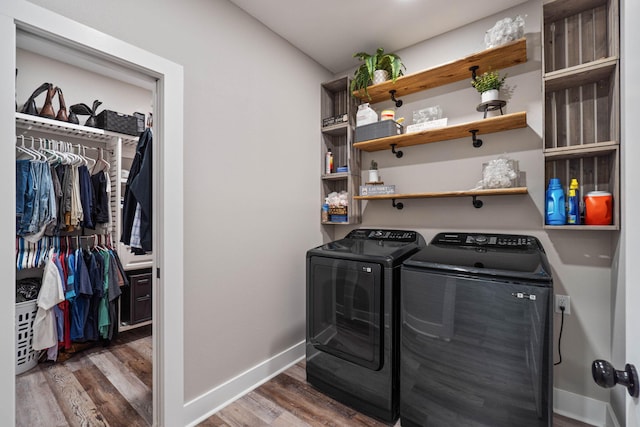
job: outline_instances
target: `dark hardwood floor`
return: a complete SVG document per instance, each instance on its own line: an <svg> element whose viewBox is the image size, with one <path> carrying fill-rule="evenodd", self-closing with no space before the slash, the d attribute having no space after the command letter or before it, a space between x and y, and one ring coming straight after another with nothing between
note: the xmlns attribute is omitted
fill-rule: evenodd
<svg viewBox="0 0 640 427"><path fill-rule="evenodd" d="M221 410L198 425L198 427L238 427L261 426L328 426L351 427L381 427L389 425L366 416L324 395L316 390L306 382L305 366L303 361L295 365ZM575 420L554 414L554 427L589 427L589 425ZM393 427L401 426L400 420Z"/></svg>
<svg viewBox="0 0 640 427"><path fill-rule="evenodd" d="M152 425L152 356L151 325L123 333L108 347L94 347L75 354L66 361L53 364L44 363L16 377L16 427L32 427L101 426L124 427L136 426L147 427ZM368 417L322 394L306 383L305 366L301 361L200 423L198 427L311 426L381 427L387 425ZM555 427L584 427L588 425L556 415L553 422Z"/></svg>
<svg viewBox="0 0 640 427"><path fill-rule="evenodd" d="M149 427L152 423L152 350L151 325L121 333L108 347L94 346L74 354L64 362L50 363L40 363L34 368L16 377L16 427L111 426L132 426Z"/></svg>

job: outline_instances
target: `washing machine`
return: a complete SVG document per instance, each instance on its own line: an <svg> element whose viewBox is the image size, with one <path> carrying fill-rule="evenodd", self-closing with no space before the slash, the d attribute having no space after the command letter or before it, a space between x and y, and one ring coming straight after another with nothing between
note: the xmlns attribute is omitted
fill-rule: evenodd
<svg viewBox="0 0 640 427"><path fill-rule="evenodd" d="M543 247L534 236L468 233L440 233L427 246L404 261L401 270L401 309L400 418L403 427L473 426L478 427L539 427L552 425L552 362L553 343L552 306L553 288L551 271Z"/></svg>
<svg viewBox="0 0 640 427"><path fill-rule="evenodd" d="M306 368L307 382L328 396L369 416L393 423L399 416L399 291L401 262L427 244L424 238L415 231L393 230L356 229L343 238L309 250L306 256L307 323L306 338Z"/></svg>

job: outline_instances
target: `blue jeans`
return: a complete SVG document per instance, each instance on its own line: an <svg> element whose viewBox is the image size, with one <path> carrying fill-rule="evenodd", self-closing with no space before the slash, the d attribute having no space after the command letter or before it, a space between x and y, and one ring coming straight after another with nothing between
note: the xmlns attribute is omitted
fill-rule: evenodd
<svg viewBox="0 0 640 427"><path fill-rule="evenodd" d="M16 160L16 234L23 235L27 231L23 228L28 228L33 212L33 207L35 196L35 190L33 184L34 178L30 160Z"/></svg>

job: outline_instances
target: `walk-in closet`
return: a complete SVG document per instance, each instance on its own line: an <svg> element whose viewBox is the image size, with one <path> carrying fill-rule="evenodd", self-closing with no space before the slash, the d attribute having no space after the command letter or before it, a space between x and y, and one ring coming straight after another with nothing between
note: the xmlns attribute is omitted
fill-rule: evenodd
<svg viewBox="0 0 640 427"><path fill-rule="evenodd" d="M144 425L153 425L151 344L153 261L149 201L145 206L134 197L133 184L147 166L147 181L138 190L138 200L143 194L151 199L151 157L153 142L153 80L136 76L111 74L103 68L66 62L65 58L76 53L27 32L20 32L17 39L15 139L16 173L16 426L36 425L48 419L64 419L71 425L79 421L93 423L106 415L101 413L99 395L119 395L130 409L129 419ZM105 379L117 375L118 367L138 364L137 373L109 381ZM49 395L51 404L34 407L30 401L37 394ZM122 346L121 334L138 337L138 347ZM68 394L78 397L62 404Z"/></svg>

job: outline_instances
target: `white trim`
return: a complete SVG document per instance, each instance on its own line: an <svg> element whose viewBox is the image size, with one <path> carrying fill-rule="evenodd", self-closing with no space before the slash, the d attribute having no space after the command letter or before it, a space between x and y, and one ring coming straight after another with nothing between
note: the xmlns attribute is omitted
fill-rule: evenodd
<svg viewBox="0 0 640 427"><path fill-rule="evenodd" d="M610 404L607 403L606 406L605 423L605 427L621 427L617 419L615 412Z"/></svg>
<svg viewBox="0 0 640 427"><path fill-rule="evenodd" d="M184 395L183 300L183 80L183 68L179 65L24 0L0 2L0 51L7 60L0 63L0 99L6 100L0 104L0 131L7 141L12 137L15 121L13 103L5 101L13 98L15 91L15 71L16 27L58 44L118 65L122 69L129 69L157 80L154 130L155 186L157 183L157 196L154 201L155 265L161 268L162 278L154 281L153 305L154 309L153 335L154 357L154 426L178 426L183 424ZM1 405L0 418L10 425L15 425L15 351L14 330L0 332L0 376L5 404ZM0 271L11 272L11 276L15 276L13 220L7 216L12 214L8 208L2 211L5 226L0 228ZM13 182L15 175L13 147L8 144L0 146L0 176L6 182ZM15 310L13 297L0 298L0 319L12 317ZM13 206L15 202L15 188L2 192ZM13 325L12 320L3 322L4 325Z"/></svg>
<svg viewBox="0 0 640 427"><path fill-rule="evenodd" d="M554 412L560 415L564 416L592 425L599 427L620 427L612 408L609 403L584 396L560 389L554 388L553 404Z"/></svg>
<svg viewBox="0 0 640 427"><path fill-rule="evenodd" d="M196 425L247 393L299 362L305 355L305 342L303 341L264 361L244 372L185 404L185 425L190 427Z"/></svg>
<svg viewBox="0 0 640 427"><path fill-rule="evenodd" d="M0 140L6 142L0 145L0 179L3 183L2 196L3 204L10 204L4 208L0 209L0 223L7 225L15 222L15 187L9 190L10 184L15 181L15 151L13 144L5 143L15 138L15 117L13 103L8 101L15 97L14 84L9 84L15 80L15 27L11 18L0 13L0 57L2 61L0 65L0 130ZM0 382L3 402L0 406L0 418L3 424L9 426L15 426L15 361L16 357L15 346L15 297L11 286L5 286L0 298L0 336ZM0 269L3 273L5 284L15 283L15 227L0 227Z"/></svg>

